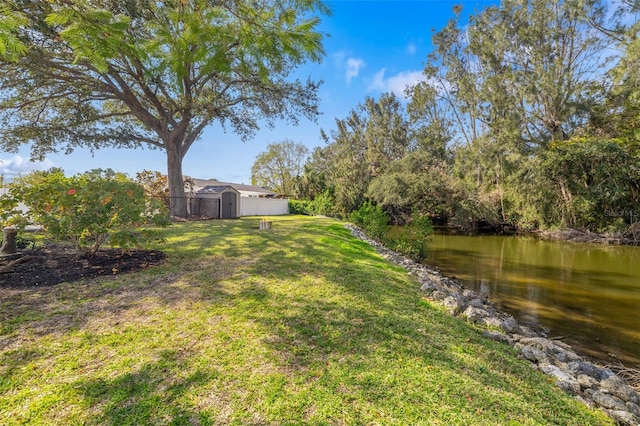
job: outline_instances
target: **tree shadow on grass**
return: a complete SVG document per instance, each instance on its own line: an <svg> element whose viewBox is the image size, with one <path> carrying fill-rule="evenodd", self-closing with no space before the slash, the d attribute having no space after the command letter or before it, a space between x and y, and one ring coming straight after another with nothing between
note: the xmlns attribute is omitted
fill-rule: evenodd
<svg viewBox="0 0 640 426"><path fill-rule="evenodd" d="M237 296L255 298L263 307L246 313L248 319L261 325L268 336L263 342L291 383L306 377L319 379L318 387L308 391L332 394L344 404L345 416L358 416L349 401L355 394L361 406L377 406L377 410L387 416L399 407L409 413L406 418L428 422L438 418L445 421L449 415L444 407L472 417L481 409L490 418L498 419L505 413L512 413L515 421L533 418L544 424L571 419L563 412L576 412L575 403L562 399L560 390L549 391L547 379L540 375L523 380L521 376L533 376L529 366L512 362L511 356L496 348L496 343L489 341L457 319L450 318L425 304L415 304L416 315L407 312L411 307L400 302L396 307L389 306L372 309L365 300L364 306L355 306L292 295L287 297L271 294L267 288ZM279 304L293 308L276 315L268 314L270 298L279 297ZM437 407L438 394L442 398L443 410L435 413L423 410ZM539 383L540 389L530 388L531 381ZM366 416L357 420L366 423Z"/></svg>
<svg viewBox="0 0 640 426"><path fill-rule="evenodd" d="M265 343L291 371L305 371L341 360L347 364L368 364L374 358L405 359L417 364L414 374L428 376L428 368L435 368L454 378L462 374L467 378L459 384L460 404L463 410L472 410L474 404L465 402L469 394L493 408L497 414L517 410L523 411L516 418L540 417L534 406L549 404L548 416L537 419L543 422L556 422L562 411L576 411L558 396L560 392L550 395L547 386L537 390L529 388L527 380L521 381L517 378L529 374L530 367L514 363L503 352L493 349L495 343L487 340L461 322L436 312L420 299L416 284L408 288L404 270L390 265L381 259L368 244L353 241L349 232L342 227L333 229L329 238L325 229L311 225L290 233L287 247L280 246L276 233L263 238L271 238L250 273L274 280L283 279L301 281L309 276L334 287L346 296L340 303L333 302L330 294L311 297L307 294L270 294L269 288L251 289L237 296L256 298L264 307L247 314L251 320L262 324L271 336ZM361 395L375 403L386 391L385 372L368 378L368 385L354 377L347 377L357 388L369 390ZM278 316L261 314L269 311L269 297L278 297L280 305L292 307ZM381 268L390 271L384 279L379 278ZM331 265L318 263L316 259L331 259ZM415 400L424 402L426 397L414 393ZM478 358L492 359L490 363L478 362ZM449 337L453 328L457 330L453 338ZM546 378L538 377L540 383L546 383ZM460 342L460 335L466 336L466 341ZM297 257L289 256L293 249ZM438 317L434 323L427 319ZM523 399L528 393L530 400ZM320 238L309 238L315 234Z"/></svg>
<svg viewBox="0 0 640 426"><path fill-rule="evenodd" d="M158 361L145 364L136 371L108 379L101 378L94 380L75 382L73 387L82 393L85 406L93 410L99 406L99 414L91 418L90 424L134 425L167 424L193 424L214 423L203 410L190 407L180 400L190 388L201 385L211 380L207 373L197 370L185 377L177 377L167 372L179 372L187 368L187 366L180 367L182 357L175 350L161 352Z"/></svg>
<svg viewBox="0 0 640 426"><path fill-rule="evenodd" d="M494 390L501 395L483 406L489 406L494 419L507 412L516 412L515 419L545 423L563 423L562 411L575 412L575 408L556 394L548 395L542 377L538 378L542 391L531 389L517 379L528 367L510 364L505 354L460 321L447 317L420 299L416 283L408 283L401 268L388 265L366 244L353 241L342 225L331 225L327 236L326 225L309 222L301 226L275 222L274 232L259 232L240 222L229 224L227 230L239 233L222 241L209 236L193 243L186 251L194 255L184 273L165 278L160 271L129 287L122 283L103 293L87 286L83 291L70 287L68 300L92 294L92 303L112 297L102 308L112 302L114 316L135 305L135 301L152 296L167 307L190 300L218 305L233 301L229 306L238 330L254 326L260 330L258 346L266 352L256 365L234 365L260 377L265 374L263 385L247 391L244 383L229 383L227 372L192 366L193 354L178 353L175 349L159 350L156 360L122 374L77 380L73 385L81 394L87 409L95 413L90 422L95 424L214 423L216 414L202 408L202 401L189 400L191 390L206 388L219 390L218 403L231 399L234 393L255 392L246 399L252 407L235 404L231 410L254 409L274 423L304 423L313 418L306 415L325 397L335 399L333 414L319 414L317 423L371 423L376 419L360 413L365 407L373 407L392 420L399 406L412 414L397 419L417 419L429 424L431 415L445 423L450 407L471 417L478 407L466 397L482 402L485 390ZM244 282L234 279L235 290L227 292L217 286L217 280L236 276L238 269L251 278ZM231 360L239 347L214 340ZM293 390L286 391L286 385L273 391L268 383L275 375ZM86 308L81 312L78 327L97 313ZM245 258L251 245L260 249L255 259ZM443 392L453 393L440 408L437 403ZM548 415L541 417L535 406L549 406ZM26 361L15 355L13 369L19 368ZM225 419L244 418L241 413L231 411ZM297 392L308 392L310 397L296 400ZM309 285L322 286L317 293L303 287ZM492 359L489 370L478 358ZM217 268L216 262L227 262L229 269ZM299 282L300 289L279 288ZM25 360L37 358L41 354L33 352ZM390 272L384 278L380 277L381 268ZM434 377L434 370L447 379ZM424 411L423 406L438 412ZM199 249L207 252L197 256Z"/></svg>

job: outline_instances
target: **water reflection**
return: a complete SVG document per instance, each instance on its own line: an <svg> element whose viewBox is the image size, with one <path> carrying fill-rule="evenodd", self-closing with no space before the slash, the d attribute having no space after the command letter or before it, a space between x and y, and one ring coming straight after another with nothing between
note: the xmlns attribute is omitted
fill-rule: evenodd
<svg viewBox="0 0 640 426"><path fill-rule="evenodd" d="M490 299L526 325L544 328L552 336L565 336L565 341L586 354L609 360L612 356L626 363L640 364L640 248L552 242L522 237L446 235L434 235L429 257L425 263L438 267L445 275L455 275L467 287L489 295Z"/></svg>

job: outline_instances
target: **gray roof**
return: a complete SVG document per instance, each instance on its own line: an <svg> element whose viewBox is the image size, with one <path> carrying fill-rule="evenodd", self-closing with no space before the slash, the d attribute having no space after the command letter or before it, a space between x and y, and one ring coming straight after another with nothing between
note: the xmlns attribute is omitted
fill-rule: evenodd
<svg viewBox="0 0 640 426"><path fill-rule="evenodd" d="M232 186L228 185L207 185L196 191L196 193L220 193L226 190L230 189L234 189Z"/></svg>
<svg viewBox="0 0 640 426"><path fill-rule="evenodd" d="M215 181L213 180L193 179L194 185L197 187L202 187L203 189L207 187L230 187L238 191L256 192L257 193L264 194L264 196L273 196L277 195L277 193L258 186ZM200 192L201 190L196 191Z"/></svg>

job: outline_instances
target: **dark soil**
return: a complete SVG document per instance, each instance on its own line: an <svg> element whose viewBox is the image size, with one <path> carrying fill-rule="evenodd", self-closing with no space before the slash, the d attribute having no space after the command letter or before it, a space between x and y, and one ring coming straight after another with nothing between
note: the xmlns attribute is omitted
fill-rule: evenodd
<svg viewBox="0 0 640 426"><path fill-rule="evenodd" d="M80 258L75 250L70 246L58 244L50 244L34 250L23 250L20 255L0 258L0 287L19 287L50 286L63 282L71 282L86 278L120 275L126 273L141 270L161 263L166 257L163 252L151 250L143 250L101 249L92 257L88 259Z"/></svg>

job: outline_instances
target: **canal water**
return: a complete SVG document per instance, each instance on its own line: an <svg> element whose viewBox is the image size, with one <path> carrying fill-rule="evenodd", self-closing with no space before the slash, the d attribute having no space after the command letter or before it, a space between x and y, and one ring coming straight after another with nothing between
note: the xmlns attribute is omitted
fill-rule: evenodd
<svg viewBox="0 0 640 426"><path fill-rule="evenodd" d="M560 337L580 353L610 362L618 360L630 366L640 366L640 247L600 245L545 241L531 237L503 236L474 236L438 234L433 236L429 255L424 264L438 268L444 275L457 277L465 287L488 295L491 301L526 325L546 331L549 337Z"/></svg>

